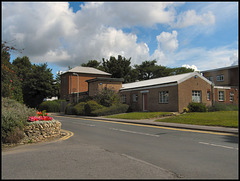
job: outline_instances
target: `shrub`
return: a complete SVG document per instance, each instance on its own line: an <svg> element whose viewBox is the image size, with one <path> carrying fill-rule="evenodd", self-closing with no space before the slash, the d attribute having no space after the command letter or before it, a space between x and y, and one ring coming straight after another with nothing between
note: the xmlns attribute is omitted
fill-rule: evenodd
<svg viewBox="0 0 240 181"><path fill-rule="evenodd" d="M93 97L93 98L97 103L102 105L106 107L109 107L115 104L120 103L120 97L118 93L114 90L109 88L104 88L106 89L103 89L97 93L98 94Z"/></svg>
<svg viewBox="0 0 240 181"><path fill-rule="evenodd" d="M87 115L93 115L91 114L94 110L95 111L99 109L101 109L105 106L103 106L99 104L95 101L93 100L91 100L87 102L84 107L85 113Z"/></svg>
<svg viewBox="0 0 240 181"><path fill-rule="evenodd" d="M103 116L122 113L128 112L127 111L129 107L129 105L125 104L117 104L115 105L114 105L110 107L104 107L104 108L93 111L92 114L94 116Z"/></svg>
<svg viewBox="0 0 240 181"><path fill-rule="evenodd" d="M2 143L15 143L22 139L23 132L22 132L27 122L29 116L36 116L36 112L37 112L35 109L29 108L23 104L11 99L2 97L1 103L2 103L1 127L2 137Z"/></svg>
<svg viewBox="0 0 240 181"><path fill-rule="evenodd" d="M42 102L39 106L38 110L41 111L46 110L48 112L60 112L60 105L62 100L54 100L52 101L48 101Z"/></svg>
<svg viewBox="0 0 240 181"><path fill-rule="evenodd" d="M70 115L75 114L73 107L74 107L74 104L69 103L69 105L68 103L65 109L65 114L69 114Z"/></svg>
<svg viewBox="0 0 240 181"><path fill-rule="evenodd" d="M187 107L183 108L183 112L185 113L189 112L189 108L185 108Z"/></svg>
<svg viewBox="0 0 240 181"><path fill-rule="evenodd" d="M227 104L215 103L213 106L209 107L208 106L208 110L209 112L218 111L238 111L238 105L231 104Z"/></svg>
<svg viewBox="0 0 240 181"><path fill-rule="evenodd" d="M79 103L73 107L73 112L78 115L85 115L85 105L88 103L84 102L81 102Z"/></svg>
<svg viewBox="0 0 240 181"><path fill-rule="evenodd" d="M188 106L189 112L206 112L207 110L206 104L205 106L203 103L196 103L192 102L191 104L190 102Z"/></svg>

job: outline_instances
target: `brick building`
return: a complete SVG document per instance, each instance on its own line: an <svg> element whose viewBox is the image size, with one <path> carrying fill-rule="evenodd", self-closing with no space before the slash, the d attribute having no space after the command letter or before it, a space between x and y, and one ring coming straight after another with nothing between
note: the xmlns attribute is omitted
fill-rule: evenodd
<svg viewBox="0 0 240 181"><path fill-rule="evenodd" d="M131 83L123 84L120 92L122 98L122 102L130 105L133 111L162 111L183 112L183 109L187 107L190 102L202 102L208 106L212 106L212 83L207 79L196 72L192 72L183 74L165 77L152 79Z"/></svg>
<svg viewBox="0 0 240 181"><path fill-rule="evenodd" d="M66 73L61 74L61 80L60 95L60 99L64 99L72 102L74 97L77 97L77 94L83 94L88 92L88 83L85 81L90 79L94 79L97 77L101 77L110 78L111 76L111 74L107 73L91 67L84 67L78 66L76 67L65 72Z"/></svg>
<svg viewBox="0 0 240 181"><path fill-rule="evenodd" d="M88 95L90 96L94 96L99 91L106 88L114 90L115 90L117 93L122 86L122 82L125 80L122 78L110 78L102 77L98 77L94 79L86 80L86 81L88 84Z"/></svg>
<svg viewBox="0 0 240 181"><path fill-rule="evenodd" d="M89 95L94 96L99 91L105 88L110 88L120 92L122 102L128 104L133 111L163 111L182 112L184 108L186 108L190 102L200 102L210 106L216 102L223 103L238 104L238 80L239 82L238 66L232 66L219 69L215 69L201 72L201 74L197 72L193 72L171 76L140 81L126 84L122 84L123 79L119 78L111 78L111 74L89 67L76 67L68 71L61 75L61 84L60 97L71 102L76 102L78 97Z"/></svg>
<svg viewBox="0 0 240 181"><path fill-rule="evenodd" d="M203 71L201 72L203 76L207 78L209 80L214 84L213 101L213 102L229 104L238 104L239 78L239 74L238 65L234 65L236 66L223 67L223 68L214 69Z"/></svg>

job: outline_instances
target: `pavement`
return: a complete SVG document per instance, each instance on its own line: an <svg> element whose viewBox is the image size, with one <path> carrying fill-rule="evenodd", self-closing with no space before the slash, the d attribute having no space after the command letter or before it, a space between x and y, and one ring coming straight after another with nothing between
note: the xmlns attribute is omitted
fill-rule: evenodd
<svg viewBox="0 0 240 181"><path fill-rule="evenodd" d="M198 130L205 131L209 131L216 132L233 134L238 135L238 128L231 128L216 126L206 126L196 125L184 124L174 123L158 122L154 121L157 119L144 119L139 120L121 119L112 118L98 117L83 116L73 115L67 115L63 113L49 113L49 115L63 116L80 117L78 118L95 119L109 121L114 121L119 122L130 123L147 125L158 126L168 127L185 129ZM158 119L160 118L156 118Z"/></svg>

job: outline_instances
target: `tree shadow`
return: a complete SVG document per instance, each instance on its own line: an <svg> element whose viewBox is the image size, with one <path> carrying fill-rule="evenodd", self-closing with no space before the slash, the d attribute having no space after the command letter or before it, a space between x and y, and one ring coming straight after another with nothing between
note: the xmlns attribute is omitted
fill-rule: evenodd
<svg viewBox="0 0 240 181"><path fill-rule="evenodd" d="M234 136L227 135L222 138L226 139L224 140L225 142L234 143L239 143L239 136L238 135Z"/></svg>

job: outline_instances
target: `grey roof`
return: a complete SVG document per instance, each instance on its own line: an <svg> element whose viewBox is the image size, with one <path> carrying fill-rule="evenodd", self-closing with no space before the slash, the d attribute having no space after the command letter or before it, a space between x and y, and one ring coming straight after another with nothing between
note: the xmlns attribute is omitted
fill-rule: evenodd
<svg viewBox="0 0 240 181"><path fill-rule="evenodd" d="M117 82L122 82L125 80L122 78L113 78L101 77L97 77L93 79L86 80L86 82L89 82L102 81Z"/></svg>
<svg viewBox="0 0 240 181"><path fill-rule="evenodd" d="M105 72L92 67L87 67L77 66L65 72L64 73L64 74L69 72L74 73L80 73L91 74L106 75L112 75L110 74Z"/></svg>
<svg viewBox="0 0 240 181"><path fill-rule="evenodd" d="M201 71L201 73L209 72L214 71L224 70L227 69L238 68L238 65L234 65L232 66L224 67L213 69Z"/></svg>
<svg viewBox="0 0 240 181"><path fill-rule="evenodd" d="M196 75L204 80L210 84L213 84L209 80L202 76L197 72L189 72L191 73L187 73L170 76L158 78L141 81L130 83L122 84L122 88L119 90L131 90L137 88L146 88L154 86L163 85L174 83L178 84Z"/></svg>

